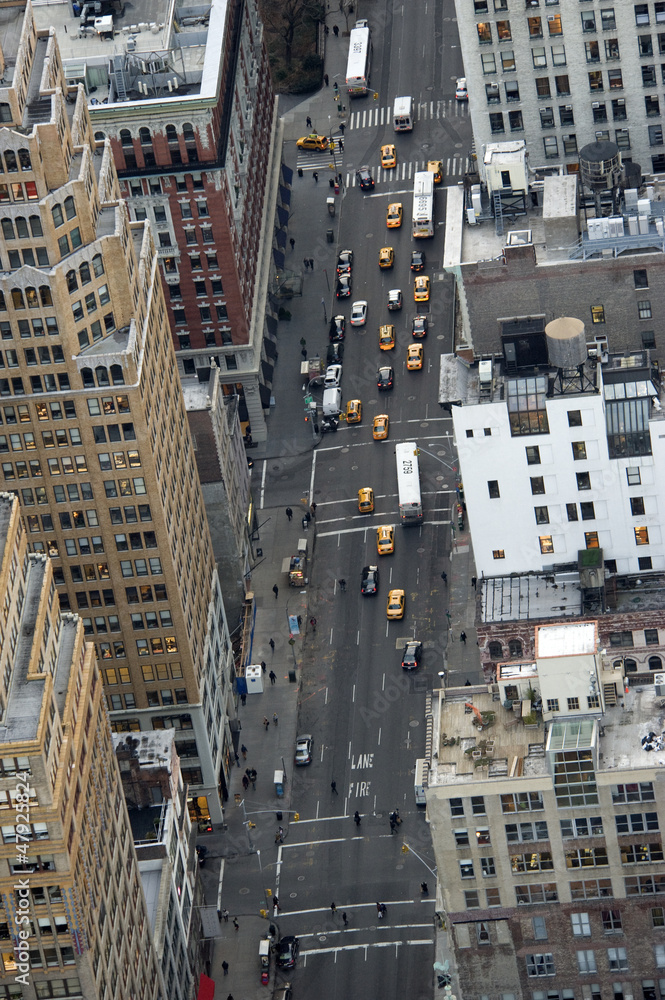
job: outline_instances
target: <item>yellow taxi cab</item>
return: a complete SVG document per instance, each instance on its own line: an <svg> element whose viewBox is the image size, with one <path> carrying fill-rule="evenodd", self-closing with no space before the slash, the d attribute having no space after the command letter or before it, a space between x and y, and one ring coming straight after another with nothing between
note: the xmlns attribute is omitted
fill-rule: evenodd
<svg viewBox="0 0 665 1000"><path fill-rule="evenodd" d="M384 169L396 167L396 148L394 144L381 145L381 165Z"/></svg>
<svg viewBox="0 0 665 1000"><path fill-rule="evenodd" d="M380 249L378 262L380 268L392 268L394 264L394 249L391 247L384 247Z"/></svg>
<svg viewBox="0 0 665 1000"><path fill-rule="evenodd" d="M394 228L401 227L402 223L403 211L402 203L392 203L388 205L386 223L388 228Z"/></svg>
<svg viewBox="0 0 665 1000"><path fill-rule="evenodd" d="M419 276L415 279L414 286L414 301L419 302L429 301L430 295L430 280L428 276Z"/></svg>
<svg viewBox="0 0 665 1000"><path fill-rule="evenodd" d="M376 532L377 544L377 551L379 555L390 554L394 553L394 527L391 525L383 525L378 527Z"/></svg>
<svg viewBox="0 0 665 1000"><path fill-rule="evenodd" d="M361 400L357 399L347 401L346 414L346 419L348 424L360 422L362 418L362 405Z"/></svg>
<svg viewBox="0 0 665 1000"><path fill-rule="evenodd" d="M437 185L442 183L443 177L443 165L441 160L429 160L427 166L427 171L434 173L434 184Z"/></svg>
<svg viewBox="0 0 665 1000"><path fill-rule="evenodd" d="M403 619L405 608L405 594L404 590L394 589L389 592L387 604L387 619Z"/></svg>
<svg viewBox="0 0 665 1000"><path fill-rule="evenodd" d="M407 350L407 360L406 364L407 370L420 370L423 366L423 348L422 344L410 344Z"/></svg>
<svg viewBox="0 0 665 1000"><path fill-rule="evenodd" d="M299 149L321 151L325 151L328 147L328 137L316 133L312 133L304 137L299 138L296 144Z"/></svg>
<svg viewBox="0 0 665 1000"><path fill-rule="evenodd" d="M368 487L359 489L358 494L358 508L361 513L368 513L374 511L374 498L373 489Z"/></svg>
<svg viewBox="0 0 665 1000"><path fill-rule="evenodd" d="M389 418L387 414L376 415L373 421L373 436L374 440L382 440L387 439L389 427Z"/></svg>
<svg viewBox="0 0 665 1000"><path fill-rule="evenodd" d="M386 325L382 325L379 329L379 346L381 350L392 350L395 346L395 327L391 323Z"/></svg>

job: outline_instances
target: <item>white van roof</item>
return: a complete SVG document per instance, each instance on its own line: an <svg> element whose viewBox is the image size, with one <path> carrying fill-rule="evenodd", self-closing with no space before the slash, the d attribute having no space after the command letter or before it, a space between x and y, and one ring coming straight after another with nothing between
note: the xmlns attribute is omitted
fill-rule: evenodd
<svg viewBox="0 0 665 1000"><path fill-rule="evenodd" d="M406 97L395 97L393 113L396 115L407 115L411 113L412 97L408 96Z"/></svg>

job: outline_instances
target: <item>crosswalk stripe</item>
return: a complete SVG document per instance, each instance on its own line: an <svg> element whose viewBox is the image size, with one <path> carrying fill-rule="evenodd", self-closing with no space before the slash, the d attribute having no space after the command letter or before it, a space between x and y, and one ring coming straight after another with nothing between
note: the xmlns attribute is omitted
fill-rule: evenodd
<svg viewBox="0 0 665 1000"><path fill-rule="evenodd" d="M399 161L396 169L385 170L380 164L373 168L369 166L377 184L403 181L412 183L414 174L419 171L424 171L427 167L427 161L414 161ZM445 177L453 177L460 176L469 171L469 159L462 156L453 156L447 158L445 162ZM346 172L346 188L357 186L355 172ZM306 170L319 168L323 165L319 159L316 164L309 166L299 160L298 165ZM327 168L327 163L322 166ZM391 192L385 192L387 196Z"/></svg>
<svg viewBox="0 0 665 1000"><path fill-rule="evenodd" d="M427 102L414 106L414 120L431 120L455 117L467 117L469 112L466 104L452 99ZM376 107L366 108L360 111L351 111L348 116L348 127L352 130L362 128L388 125L391 121L392 111L392 106L383 106L380 108Z"/></svg>

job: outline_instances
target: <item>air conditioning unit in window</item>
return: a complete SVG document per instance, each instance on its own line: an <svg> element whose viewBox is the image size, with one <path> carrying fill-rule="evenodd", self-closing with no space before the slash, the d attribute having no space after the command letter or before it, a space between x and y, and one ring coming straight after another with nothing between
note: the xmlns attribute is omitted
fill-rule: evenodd
<svg viewBox="0 0 665 1000"><path fill-rule="evenodd" d="M660 697L665 696L665 673L660 672L653 675L655 694Z"/></svg>
<svg viewBox="0 0 665 1000"><path fill-rule="evenodd" d="M594 109L598 109L600 106L600 102L593 102L592 104L592 108Z"/></svg>
<svg viewBox="0 0 665 1000"><path fill-rule="evenodd" d="M556 17L555 15L548 15L547 18L548 22L552 22L555 21Z"/></svg>
<svg viewBox="0 0 665 1000"><path fill-rule="evenodd" d="M573 106L571 105L566 105L565 108L565 110L572 110Z"/></svg>
<svg viewBox="0 0 665 1000"><path fill-rule="evenodd" d="M625 105L625 99L617 99L616 104L617 102L617 105L621 106Z"/></svg>

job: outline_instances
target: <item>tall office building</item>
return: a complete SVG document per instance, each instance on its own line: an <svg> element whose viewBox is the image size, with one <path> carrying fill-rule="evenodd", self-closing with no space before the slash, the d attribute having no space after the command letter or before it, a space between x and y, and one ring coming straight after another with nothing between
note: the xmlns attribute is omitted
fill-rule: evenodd
<svg viewBox="0 0 665 1000"><path fill-rule="evenodd" d="M6 124L1 133L0 223L4 237L0 258L0 365L2 482L19 496L32 550L50 555L62 607L82 614L86 635L95 640L115 729L177 728L189 763L183 774L203 819L222 820L218 790L225 790L229 744L225 718L229 713L231 649L163 297L157 251L146 223L131 223L119 187L108 140L96 149L82 86L73 103L66 99L66 83L54 31L37 31L29 4L15 36L18 7L5 12L4 85L0 90L0 115ZM14 46L9 59L5 42Z"/></svg>
<svg viewBox="0 0 665 1000"><path fill-rule="evenodd" d="M155 229L160 274L165 286L168 312L180 374L207 377L213 357L219 369L225 393L239 396L243 433L250 427L255 441L266 437L264 412L269 408L275 348L266 320L273 227L280 178L280 151L273 138L277 119L266 48L256 0L219 0L200 8L177 2L138 0L130 5L104 0L102 15L89 4L48 5L33 8L37 27L56 31L67 84L84 86L96 141L109 140L132 220L149 219Z"/></svg>
<svg viewBox="0 0 665 1000"><path fill-rule="evenodd" d="M0 592L4 595L0 623L0 797L2 870L0 874L0 995L11 1000L49 1000L58 996L91 1000L159 1000L168 996L154 946L111 734L94 646L85 642L82 622L77 615L60 611L48 556L29 553L29 536L24 529L16 499L7 493L0 495Z"/></svg>
<svg viewBox="0 0 665 1000"><path fill-rule="evenodd" d="M665 9L659 0L647 3L617 2L610 4L572 0L487 0L456 0L457 21L468 87L473 130L480 161L487 144L514 137L526 139L533 176L538 167L561 167L565 173L578 170L579 150L594 140L610 140L618 145L624 160L631 159L640 164L644 173L665 173L665 150L661 114L665 93L663 58L665 51Z"/></svg>

